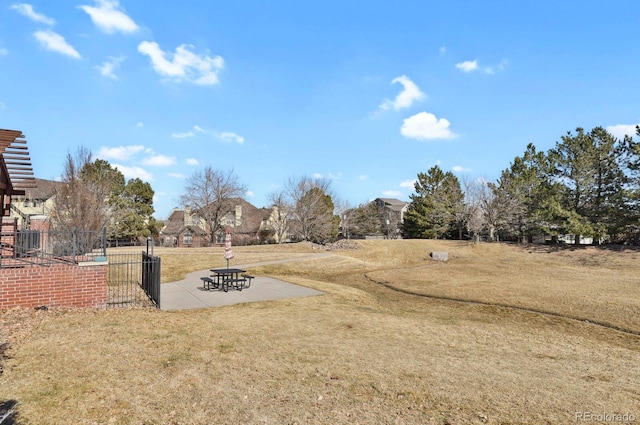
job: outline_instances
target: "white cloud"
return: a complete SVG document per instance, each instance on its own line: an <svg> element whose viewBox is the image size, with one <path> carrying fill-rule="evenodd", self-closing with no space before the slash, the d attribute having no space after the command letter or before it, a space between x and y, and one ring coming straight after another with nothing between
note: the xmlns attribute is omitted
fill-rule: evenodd
<svg viewBox="0 0 640 425"><path fill-rule="evenodd" d="M136 154L144 150L144 146L140 145L128 145L130 146L108 147L102 147L98 153L97 157L105 160L109 159L113 159L121 161L126 161Z"/></svg>
<svg viewBox="0 0 640 425"><path fill-rule="evenodd" d="M439 49L439 53L442 55L446 54L446 48L445 46L441 46Z"/></svg>
<svg viewBox="0 0 640 425"><path fill-rule="evenodd" d="M209 131L204 129L198 125L194 125L194 130L198 131L198 132L207 134L210 133Z"/></svg>
<svg viewBox="0 0 640 425"><path fill-rule="evenodd" d="M189 132L177 133L173 133L172 132L171 137L179 139L186 138L194 137L196 135L191 131L187 131Z"/></svg>
<svg viewBox="0 0 640 425"><path fill-rule="evenodd" d="M401 134L406 137L421 140L446 139L456 138L454 137L458 136L449 129L450 123L446 118L437 119L435 115L425 112L421 112L417 114L405 119L401 128Z"/></svg>
<svg viewBox="0 0 640 425"><path fill-rule="evenodd" d="M391 84L399 83L403 86L403 90L398 94L394 100L385 99L383 103L379 105L379 109L386 110L392 109L397 110L407 108L411 106L416 101L424 99L425 95L414 82L404 75L392 79Z"/></svg>
<svg viewBox="0 0 640 425"><path fill-rule="evenodd" d="M366 181L368 179L368 175L360 175L359 177L358 175L358 180L362 181Z"/></svg>
<svg viewBox="0 0 640 425"><path fill-rule="evenodd" d="M478 69L478 64L477 60L472 60L474 61L467 61L456 64L455 67L458 69L460 69L465 72L470 72Z"/></svg>
<svg viewBox="0 0 640 425"><path fill-rule="evenodd" d="M226 142L234 142L239 144L243 144L245 139L241 136L233 132L221 132L218 136L218 138Z"/></svg>
<svg viewBox="0 0 640 425"><path fill-rule="evenodd" d="M186 161L187 165L196 166L194 165L199 165L199 161L197 159L193 158L188 158Z"/></svg>
<svg viewBox="0 0 640 425"><path fill-rule="evenodd" d="M410 179L412 180L407 180L403 181L400 183L400 187L411 189L414 189L415 187L416 179Z"/></svg>
<svg viewBox="0 0 640 425"><path fill-rule="evenodd" d="M139 128L144 128L144 123L142 122L137 122L136 127Z"/></svg>
<svg viewBox="0 0 640 425"><path fill-rule="evenodd" d="M78 6L78 8L86 12L90 17L93 23L101 30L106 33L111 34L117 32L128 33L132 33L138 30L138 26L124 11L120 6L118 0L95 0L96 7L85 5Z"/></svg>
<svg viewBox="0 0 640 425"><path fill-rule="evenodd" d="M11 6L11 9L15 10L20 14L27 17L32 20L36 22L41 23L48 25L55 25L55 20L44 15L36 12L35 11L32 5L28 4L20 3L22 4L16 4Z"/></svg>
<svg viewBox="0 0 640 425"><path fill-rule="evenodd" d="M184 44L177 47L174 54L163 52L157 43L153 42L143 41L138 46L138 50L141 54L149 56L155 71L162 76L173 80L179 82L184 80L199 85L214 85L219 83L218 72L224 68L224 59L219 56L198 55L189 50L190 46Z"/></svg>
<svg viewBox="0 0 640 425"><path fill-rule="evenodd" d="M403 196L405 195L401 192L396 190L385 190L387 191L382 191L382 195L386 197L394 198L398 198Z"/></svg>
<svg viewBox="0 0 640 425"><path fill-rule="evenodd" d="M9 51L5 48L0 48L0 56L4 56L9 54Z"/></svg>
<svg viewBox="0 0 640 425"><path fill-rule="evenodd" d="M455 65L456 68L468 73L475 71L480 71L490 75L495 74L496 70L499 71L503 71L508 63L507 59L502 59L499 64L494 67L490 66L480 67L477 60L469 61L462 62Z"/></svg>
<svg viewBox="0 0 640 425"><path fill-rule="evenodd" d="M66 41L62 36L50 30L38 31L33 34L36 39L45 49L66 55L78 59L82 56L69 44Z"/></svg>
<svg viewBox="0 0 640 425"><path fill-rule="evenodd" d="M341 172L336 174L330 172L326 176L321 173L316 173L312 174L312 177L316 179L323 179L338 180L342 178L342 174Z"/></svg>
<svg viewBox="0 0 640 425"><path fill-rule="evenodd" d="M249 190L248 189L245 193L246 196L250 198L255 198L255 195L253 191Z"/></svg>
<svg viewBox="0 0 640 425"><path fill-rule="evenodd" d="M636 136L636 125L640 125L640 124L619 124L606 127L606 130L610 133L615 137L619 139L623 139L625 135L631 136L632 137Z"/></svg>
<svg viewBox="0 0 640 425"><path fill-rule="evenodd" d="M187 177L187 176L181 173L169 173L168 175L171 177L179 179L186 179Z"/></svg>
<svg viewBox="0 0 640 425"><path fill-rule="evenodd" d="M142 162L142 164L152 166L170 166L176 163L176 157L170 157L163 155L155 155L148 158L145 158Z"/></svg>
<svg viewBox="0 0 640 425"><path fill-rule="evenodd" d="M453 166L452 169L452 171L460 173L469 172L473 171L469 168L467 168L460 166Z"/></svg>
<svg viewBox="0 0 640 425"><path fill-rule="evenodd" d="M153 175L140 167L134 166L131 167L117 164L112 164L114 168L117 168L124 176L127 180L133 178L138 178L144 181L148 182L153 181Z"/></svg>
<svg viewBox="0 0 640 425"><path fill-rule="evenodd" d="M111 57L106 61L101 64L101 65L94 67L99 70L102 76L113 79L118 80L118 78L114 72L117 67L125 60L125 57Z"/></svg>

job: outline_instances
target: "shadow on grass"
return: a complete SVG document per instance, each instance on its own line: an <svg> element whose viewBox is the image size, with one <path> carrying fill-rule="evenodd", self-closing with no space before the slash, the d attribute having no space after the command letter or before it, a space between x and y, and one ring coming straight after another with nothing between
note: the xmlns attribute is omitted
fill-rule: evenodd
<svg viewBox="0 0 640 425"><path fill-rule="evenodd" d="M0 401L0 425L19 425L17 418L16 408L19 403L15 400Z"/></svg>
<svg viewBox="0 0 640 425"><path fill-rule="evenodd" d="M397 287L387 281L379 281L372 278L367 273L363 273L363 277L374 284L379 285L396 292L418 297L431 299L473 305L477 305L502 308L516 311L520 311L581 322L591 325L613 330L640 338L640 331L621 327L611 323L594 320L590 318L564 314L553 311L535 308L531 308L502 303L460 298L422 293L417 292Z"/></svg>
<svg viewBox="0 0 640 425"><path fill-rule="evenodd" d="M633 245L613 244L592 245L584 244L577 245L573 244L565 244L561 243L555 244L535 244L531 243L527 244L522 244L507 242L507 244L524 247L528 251L532 253L553 253L569 251L585 251L591 249L600 251L621 252L633 252L640 253L640 246Z"/></svg>

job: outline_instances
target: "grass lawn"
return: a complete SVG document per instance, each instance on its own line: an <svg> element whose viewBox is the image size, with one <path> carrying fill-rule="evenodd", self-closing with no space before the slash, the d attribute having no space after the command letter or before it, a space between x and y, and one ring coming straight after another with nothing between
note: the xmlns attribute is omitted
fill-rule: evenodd
<svg viewBox="0 0 640 425"><path fill-rule="evenodd" d="M590 248L559 248L466 243L451 241L360 241L361 249L330 252L330 257L251 268L252 275L269 276L323 291L326 295L195 310L169 312L146 309L95 310L0 311L0 336L11 344L0 380L0 400L18 401L18 424L578 424L580 415L593 414L640 422L640 279L637 268L640 251ZM163 281L179 280L185 273L224 264L221 248L209 249L155 249L162 258ZM318 251L305 244L279 246L233 247L236 265L299 257ZM434 262L429 258L430 251L448 251L449 262Z"/></svg>

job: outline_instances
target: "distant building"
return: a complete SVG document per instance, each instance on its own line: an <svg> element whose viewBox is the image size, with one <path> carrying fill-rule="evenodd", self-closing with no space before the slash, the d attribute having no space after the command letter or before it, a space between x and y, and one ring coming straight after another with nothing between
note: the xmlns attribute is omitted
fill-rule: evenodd
<svg viewBox="0 0 640 425"><path fill-rule="evenodd" d="M407 202L392 198L377 198L366 204L353 209L347 210L340 218L340 226L342 237L348 237L371 239L402 238L403 232L404 216L410 204Z"/></svg>
<svg viewBox="0 0 640 425"><path fill-rule="evenodd" d="M385 238L402 238L403 232L404 216L410 204L407 202L392 198L377 198L372 202L376 204L379 210L382 223L382 228L385 233Z"/></svg>
<svg viewBox="0 0 640 425"><path fill-rule="evenodd" d="M55 198L56 188L63 183L55 181L36 178L34 180L34 187L25 189L24 194L18 195L13 195L11 205L10 216L17 220L18 228L25 229L30 228L31 222L31 217L44 215L48 217L55 206Z"/></svg>
<svg viewBox="0 0 640 425"><path fill-rule="evenodd" d="M163 246L182 247L201 247L208 246L208 241L207 232L200 226L200 222L198 217L191 213L188 207L186 210L174 209L166 222L164 227L160 233L160 241Z"/></svg>
<svg viewBox="0 0 640 425"><path fill-rule="evenodd" d="M184 210L175 208L172 212L160 234L161 244L165 246L186 247L200 247L209 246L210 239L204 220L187 206ZM264 212L243 199L238 198L232 201L236 205L220 219L220 225L224 228L230 227L232 231L233 244L239 245L258 244L258 232L263 218ZM215 235L215 244L224 244L225 235L224 229Z"/></svg>
<svg viewBox="0 0 640 425"><path fill-rule="evenodd" d="M390 222L393 218L394 223L395 222L401 225L404 221L404 215L409 207L410 203L396 199L392 198L376 198L373 202L381 209L387 212Z"/></svg>
<svg viewBox="0 0 640 425"><path fill-rule="evenodd" d="M286 219L278 219L280 212L278 207L274 205L270 208L262 208L262 219L259 230L260 240L261 243L282 243L291 242L291 236L289 232L285 230L286 224ZM278 232L278 226L283 226L283 232ZM282 211L282 215L286 214L286 211Z"/></svg>

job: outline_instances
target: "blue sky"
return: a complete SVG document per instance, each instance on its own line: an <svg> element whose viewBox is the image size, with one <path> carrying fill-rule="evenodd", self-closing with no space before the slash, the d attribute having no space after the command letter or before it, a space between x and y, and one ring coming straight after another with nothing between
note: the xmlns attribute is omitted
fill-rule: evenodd
<svg viewBox="0 0 640 425"><path fill-rule="evenodd" d="M0 128L21 130L27 138L36 177L59 179L66 155L83 146L120 169L127 178L139 177L153 185L157 218L164 219L178 203L188 177L207 166L235 172L248 189L247 200L259 207L268 206L268 195L282 187L289 178L316 176L330 179L335 195L354 206L380 196L408 200L417 174L437 165L462 179L495 179L530 142L546 151L568 131L604 125L621 138L640 122L639 23L637 1L384 1L213 1L153 2L145 0L69 0L18 2L0 1Z"/></svg>

